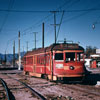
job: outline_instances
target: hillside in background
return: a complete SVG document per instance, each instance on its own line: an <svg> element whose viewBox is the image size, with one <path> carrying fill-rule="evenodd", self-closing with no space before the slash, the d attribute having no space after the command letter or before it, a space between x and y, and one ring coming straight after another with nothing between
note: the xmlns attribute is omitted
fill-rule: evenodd
<svg viewBox="0 0 100 100"><path fill-rule="evenodd" d="M13 54L6 54L6 57L7 61L11 62L13 59ZM5 54L1 54L0 52L0 60L3 59L1 60L5 60ZM25 52L21 52L21 59L25 54ZM18 54L15 54L15 59L18 59Z"/></svg>

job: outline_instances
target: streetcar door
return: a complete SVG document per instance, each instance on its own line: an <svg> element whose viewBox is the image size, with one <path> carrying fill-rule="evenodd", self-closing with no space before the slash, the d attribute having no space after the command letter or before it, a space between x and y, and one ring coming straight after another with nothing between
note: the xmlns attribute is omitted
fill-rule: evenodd
<svg viewBox="0 0 100 100"><path fill-rule="evenodd" d="M34 56L34 63L33 68L33 72L36 72L36 56Z"/></svg>

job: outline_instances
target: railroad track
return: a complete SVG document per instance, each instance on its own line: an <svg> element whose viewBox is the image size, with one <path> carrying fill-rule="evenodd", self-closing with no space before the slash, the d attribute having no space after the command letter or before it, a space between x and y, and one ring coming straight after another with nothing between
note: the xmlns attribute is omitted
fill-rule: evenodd
<svg viewBox="0 0 100 100"><path fill-rule="evenodd" d="M21 80L16 79L8 75L8 77L14 80L15 80L20 83L24 86L29 89L29 92L30 90L32 94L36 96L39 100L46 100L46 98L36 91L24 82Z"/></svg>
<svg viewBox="0 0 100 100"><path fill-rule="evenodd" d="M95 88L97 87L87 85L83 85L77 84L72 86L67 84L65 86L70 89L77 91L83 92L84 93L88 93L86 94L95 96L100 97L100 88ZM63 86L65 84L59 83L60 84ZM42 87L43 87L43 86L42 85ZM45 87L45 86L44 85L44 87Z"/></svg>
<svg viewBox="0 0 100 100"><path fill-rule="evenodd" d="M1 77L0 80L0 100L11 100L10 96L10 92L5 82Z"/></svg>
<svg viewBox="0 0 100 100"><path fill-rule="evenodd" d="M11 80L12 82L10 82L10 84L7 85L11 86L9 87L12 90L12 93L15 93L15 96L18 97L19 95L16 96L16 91L19 94L19 91L20 91L20 93L25 93L21 91L26 91L26 95L28 93L29 98L31 98L32 99L33 98L34 99L34 98L37 98L38 99L39 98L39 100L46 100L47 99L47 100L63 100L63 99L59 99L59 98L61 98L61 97L58 97L59 95L58 93L61 93L62 97L66 97L66 96L72 97L73 94L73 98L75 98L75 100L100 100L99 92L100 93L100 88L99 87L97 88L95 86L91 86L91 85L81 85L81 84L62 84L62 83L58 83L56 84L56 83L53 84L45 81L42 81L41 79L39 80L39 79L36 80L36 79L31 79L31 77L28 76L23 76L22 74L14 74L13 76L12 74L9 73L7 73L5 78L6 78L6 80L10 81ZM33 88L33 89L36 89L37 91L41 91L43 95L45 96L45 98L42 96L43 98L37 97L42 94L40 94L38 92L36 94L35 93L32 93L32 91L30 89L28 90L26 86L26 85ZM21 81L21 84L18 83L17 82ZM64 100L70 100L66 98L66 99L64 98ZM53 91L54 95L50 92ZM54 99L54 98L58 98L58 99ZM7 79L7 77L10 77ZM28 91L30 90L31 92ZM15 81L13 81L14 79ZM24 86L23 84L25 84ZM58 93L56 91L58 91ZM80 96L79 96L80 93ZM12 83L14 83L12 84ZM46 89L44 90L44 89ZM50 91L50 90L52 90ZM62 94L62 93L64 93ZM22 97L20 96L20 97ZM16 78L15 77L16 77ZM22 85L21 85L22 84ZM28 84L28 85L27 84ZM11 87L11 88L10 87ZM31 95L30 95L31 94ZM39 94L39 95L38 95ZM38 95L38 96L37 96ZM27 96L26 96L27 97ZM46 99L45 99L46 98ZM18 99L19 100L19 99ZM24 100L24 99L23 99ZM28 99L27 100L28 100Z"/></svg>

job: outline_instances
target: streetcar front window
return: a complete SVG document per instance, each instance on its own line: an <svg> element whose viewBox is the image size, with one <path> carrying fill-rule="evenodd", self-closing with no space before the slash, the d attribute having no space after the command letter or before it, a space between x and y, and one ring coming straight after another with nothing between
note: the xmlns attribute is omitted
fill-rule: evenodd
<svg viewBox="0 0 100 100"><path fill-rule="evenodd" d="M75 53L66 53L66 62L69 61L75 61Z"/></svg>
<svg viewBox="0 0 100 100"><path fill-rule="evenodd" d="M55 56L55 60L63 60L63 53L56 53Z"/></svg>
<svg viewBox="0 0 100 100"><path fill-rule="evenodd" d="M77 53L77 61L83 61L84 55L83 53Z"/></svg>
<svg viewBox="0 0 100 100"><path fill-rule="evenodd" d="M71 61L83 61L84 57L84 55L85 54L81 53L69 52L67 53L66 54L66 62Z"/></svg>

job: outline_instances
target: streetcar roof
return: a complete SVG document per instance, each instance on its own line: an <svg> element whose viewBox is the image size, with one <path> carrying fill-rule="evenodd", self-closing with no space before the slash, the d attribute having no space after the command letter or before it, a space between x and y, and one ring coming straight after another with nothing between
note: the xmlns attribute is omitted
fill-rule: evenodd
<svg viewBox="0 0 100 100"><path fill-rule="evenodd" d="M24 55L29 55L41 53L52 51L59 50L57 51L70 50L83 50L84 52L84 48L75 43L61 43L59 44L53 44L48 47L35 49L31 51L29 51Z"/></svg>

